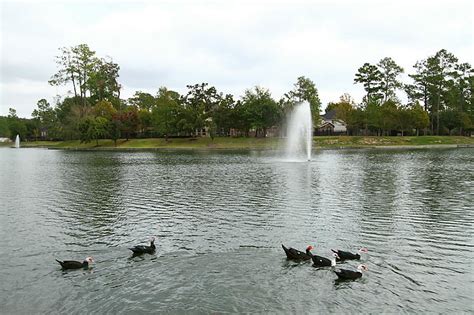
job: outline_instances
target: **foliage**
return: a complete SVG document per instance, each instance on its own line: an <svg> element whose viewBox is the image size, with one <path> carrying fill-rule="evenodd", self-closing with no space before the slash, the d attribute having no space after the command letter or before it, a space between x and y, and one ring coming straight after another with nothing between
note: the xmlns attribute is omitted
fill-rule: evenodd
<svg viewBox="0 0 474 315"><path fill-rule="evenodd" d="M56 86L71 84L74 92L74 101L76 105L89 106L103 100L107 100L116 103L120 96L121 85L117 82L118 74L120 67L109 58L99 58L95 55L95 51L91 50L87 44L81 44L73 47L63 47L59 49L60 53L56 58L56 63L59 70L49 79L49 84Z"/></svg>
<svg viewBox="0 0 474 315"><path fill-rule="evenodd" d="M269 90L256 86L254 89L246 90L242 100L243 102L244 115L248 115L251 127L256 129L255 137L259 136L266 137L267 129L279 123L281 119L281 111L277 103L272 97Z"/></svg>
<svg viewBox="0 0 474 315"><path fill-rule="evenodd" d="M95 117L89 116L82 119L79 124L79 129L81 137L81 142L87 143L95 139L98 146L98 139L103 138L107 135L108 131L108 122L106 118L102 117Z"/></svg>
<svg viewBox="0 0 474 315"><path fill-rule="evenodd" d="M192 133L196 130L202 129L206 127L208 128L215 124L213 116L223 98L222 93L218 93L215 87L211 86L207 83L200 83L202 84L187 85L189 92L180 100L184 108L182 113L183 113L180 124L184 127L185 130Z"/></svg>
<svg viewBox="0 0 474 315"><path fill-rule="evenodd" d="M318 125L320 117L319 116L321 104L318 93L317 89L313 81L308 78L302 76L297 78L297 81L294 85L293 90L285 94L286 100L282 100L281 104L284 109L285 114L289 112L293 108L295 104L307 101L310 105L312 116L312 120L314 125Z"/></svg>
<svg viewBox="0 0 474 315"><path fill-rule="evenodd" d="M4 117L0 116L0 137L10 137L10 131L7 117Z"/></svg>
<svg viewBox="0 0 474 315"><path fill-rule="evenodd" d="M173 91L168 90L165 88L160 88L157 97L156 101L157 105L153 108L151 117L152 125L157 133L161 136L165 136L167 141L169 136L178 133L178 122L182 113L180 113L181 109L179 105L179 94Z"/></svg>
<svg viewBox="0 0 474 315"><path fill-rule="evenodd" d="M113 106L111 102L105 100L101 100L103 101L100 101L93 107L92 112L95 117L102 117L108 120L109 122L112 118L112 117L117 111Z"/></svg>
<svg viewBox="0 0 474 315"><path fill-rule="evenodd" d="M404 72L403 68L397 65L393 59L389 57L384 57L377 65L380 72L380 92L382 93L384 102L391 100L395 100L396 96L395 94L396 90L402 87L402 83L398 79L399 75Z"/></svg>
<svg viewBox="0 0 474 315"><path fill-rule="evenodd" d="M18 118L15 109L10 109L8 117L0 117L0 134L14 138L18 134L27 139L81 139L84 143L109 137L116 143L119 138L163 136L167 141L169 137L196 136L205 130L212 140L216 136L241 135L247 136L251 133L258 137L265 137L269 128L281 127L282 118L299 102L307 101L311 107L314 126L318 125L321 102L314 82L305 76L299 76L292 89L276 102L268 89L257 87L246 90L243 97L236 99L230 94L225 95L207 83L188 85L184 96L163 86L155 94L139 91L127 99L120 99L121 86L118 81L120 67L110 58L100 58L86 43L75 46L61 48L56 59L57 69L48 82L52 85L66 85L73 91L56 99L51 104L45 99L40 99L30 119ZM391 57L382 58L377 64L365 63L355 73L354 83L362 84L366 94L361 103L357 104L347 93L337 102L327 104L326 111L335 110L337 119L345 123L350 135L375 135L416 134L449 134L470 135L474 130L474 71L469 63L461 62L450 52L442 49L434 54L416 62L412 73L407 74L411 81L403 85L399 78L404 71ZM402 87L408 97L408 103L402 104L397 96Z"/></svg>
<svg viewBox="0 0 474 315"><path fill-rule="evenodd" d="M376 100L381 98L380 92L381 88L381 83L382 74L375 64L373 65L369 63L364 63L364 65L358 69L354 79L354 83L360 83L363 85L366 92L367 93L365 98L366 104L373 100Z"/></svg>
<svg viewBox="0 0 474 315"><path fill-rule="evenodd" d="M16 135L19 135L21 139L25 139L27 136L27 126L25 120L18 117L14 108L9 108L9 114L6 119L8 127L10 138L12 140L16 139Z"/></svg>
<svg viewBox="0 0 474 315"><path fill-rule="evenodd" d="M419 134L419 131L425 129L429 126L429 117L428 112L424 110L422 106L418 103L418 102L414 104L410 110L410 122L412 123L412 127L417 130L417 134Z"/></svg>
<svg viewBox="0 0 474 315"><path fill-rule="evenodd" d="M235 124L234 118L236 117L235 112L235 103L232 94L228 94L222 98L218 105L215 109L213 113L211 124L210 133L212 138L216 134L222 136L230 134L230 128L238 128L237 124Z"/></svg>
<svg viewBox="0 0 474 315"><path fill-rule="evenodd" d="M148 93L147 93L140 91L136 91L134 95L130 98L128 99L128 103L130 106L134 106L138 108L140 110L151 111L157 104L157 102L154 96Z"/></svg>

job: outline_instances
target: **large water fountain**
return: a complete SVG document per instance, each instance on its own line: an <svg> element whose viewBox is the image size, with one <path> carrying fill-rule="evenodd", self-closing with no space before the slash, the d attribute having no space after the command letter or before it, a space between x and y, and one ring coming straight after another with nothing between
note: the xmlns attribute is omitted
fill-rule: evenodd
<svg viewBox="0 0 474 315"><path fill-rule="evenodd" d="M286 157L290 160L300 160L305 159L309 161L311 160L312 141L312 122L310 106L306 101L295 106L288 119L287 132Z"/></svg>
<svg viewBox="0 0 474 315"><path fill-rule="evenodd" d="M20 138L18 134L17 135L15 141L15 148L20 148Z"/></svg>

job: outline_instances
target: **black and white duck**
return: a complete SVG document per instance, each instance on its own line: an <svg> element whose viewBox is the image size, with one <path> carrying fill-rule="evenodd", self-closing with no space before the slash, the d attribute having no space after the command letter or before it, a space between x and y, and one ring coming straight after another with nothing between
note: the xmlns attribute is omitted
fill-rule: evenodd
<svg viewBox="0 0 474 315"><path fill-rule="evenodd" d="M338 280L354 280L359 278L362 277L363 272L368 271L368 267L364 264L362 264L358 266L357 271L350 270L346 269L340 269L334 270L334 271L338 277Z"/></svg>
<svg viewBox="0 0 474 315"><path fill-rule="evenodd" d="M350 260L359 260L361 256L360 255L360 254L369 252L367 248L362 248L360 249L359 249L358 253L351 253L351 252L334 249L332 249L330 250L335 253L340 257L335 260L339 261Z"/></svg>
<svg viewBox="0 0 474 315"><path fill-rule="evenodd" d="M87 269L91 263L95 262L94 261L92 257L86 257L83 262L78 261L68 260L61 261L56 259L56 261L60 264L63 269L78 269L82 268Z"/></svg>
<svg viewBox="0 0 474 315"><path fill-rule="evenodd" d="M336 264L336 260L338 257L339 256L335 253L333 253L333 258L331 259L326 258L321 256L315 255L312 256L313 266L316 267L334 267Z"/></svg>
<svg viewBox="0 0 474 315"><path fill-rule="evenodd" d="M310 260L313 256L314 255L310 252L313 248L314 247L310 245L306 248L306 252L304 252L297 250L293 248L289 248L285 247L282 243L282 247L285 252L287 259L298 261L303 261Z"/></svg>

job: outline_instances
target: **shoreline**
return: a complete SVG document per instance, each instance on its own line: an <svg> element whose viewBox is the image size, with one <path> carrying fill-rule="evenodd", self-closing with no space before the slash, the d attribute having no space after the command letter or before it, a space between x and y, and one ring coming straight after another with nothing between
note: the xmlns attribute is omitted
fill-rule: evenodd
<svg viewBox="0 0 474 315"><path fill-rule="evenodd" d="M117 140L117 147L111 139L102 139L97 142L82 143L78 140L62 141L38 141L21 143L21 148L45 148L55 150L94 151L121 151L125 152L136 151L187 150L203 151L248 150L280 150L285 147L286 139L282 138L235 138L223 137L213 139L207 138L174 138L167 140L160 138L134 139L127 140L123 139ZM446 136L390 137L341 136L318 136L313 138L312 145L314 150L369 149L384 149L388 150L401 149L438 149L461 148L474 148L474 137ZM14 143L3 143L0 147L11 147Z"/></svg>
<svg viewBox="0 0 474 315"><path fill-rule="evenodd" d="M166 147L144 148L140 148L104 147L83 148L77 147L64 147L60 148L54 147L36 146L38 147L23 147L26 148L41 148L51 150L89 151L121 151L125 152L132 151L140 152L153 151L226 151L251 150L279 150L275 148L223 148L201 147ZM436 145L396 145L374 146L345 146L333 147L313 146L312 150L358 150L369 149L374 150L378 149L383 150L394 150L401 149L399 150L416 149L443 149L466 148L474 148L474 144L440 144Z"/></svg>
<svg viewBox="0 0 474 315"><path fill-rule="evenodd" d="M76 148L70 147L64 148L42 147L23 147L26 148L34 148L52 150L57 150L85 152L136 152L183 151L212 151L216 152L231 151L278 151L277 149L263 148L187 148L183 147L169 148L98 148ZM313 150L319 151L366 150L431 150L454 149L459 149L474 148L474 145L414 145L410 146L377 146L355 147L313 147Z"/></svg>

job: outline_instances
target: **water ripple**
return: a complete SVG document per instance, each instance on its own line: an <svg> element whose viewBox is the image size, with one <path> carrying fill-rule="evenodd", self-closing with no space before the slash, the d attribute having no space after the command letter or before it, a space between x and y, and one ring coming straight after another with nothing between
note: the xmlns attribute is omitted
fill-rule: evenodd
<svg viewBox="0 0 474 315"><path fill-rule="evenodd" d="M444 150L390 151L375 150L318 152L309 163L289 163L274 157L272 152L157 152L153 153L77 152L38 150L0 150L0 180L3 193L0 197L1 270L0 301L4 313L116 313L121 314L158 312L169 313L311 313L472 312L474 227L473 149ZM315 254L329 256L332 248L354 251L361 247L369 247L369 253L360 259L369 266L369 272L359 281L337 283L331 269L313 269L309 263L293 263L285 261L281 243L300 249L313 244ZM91 254L97 261L92 269L62 273L54 259L83 259ZM132 258L128 247L146 243L151 235L157 236L157 255ZM344 262L341 268L356 268L359 262Z"/></svg>

